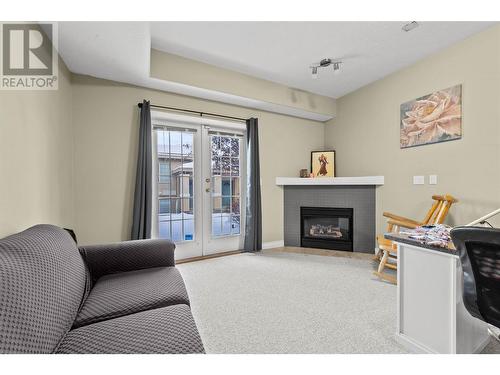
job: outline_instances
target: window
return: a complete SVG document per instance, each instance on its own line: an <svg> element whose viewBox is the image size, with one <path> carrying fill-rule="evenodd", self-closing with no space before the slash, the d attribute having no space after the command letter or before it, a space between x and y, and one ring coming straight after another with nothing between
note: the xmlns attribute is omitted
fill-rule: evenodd
<svg viewBox="0 0 500 375"><path fill-rule="evenodd" d="M211 136L211 170L212 192L212 236L217 237L217 236L240 235L240 197L241 193L240 188L240 147L241 137L228 135L215 134Z"/></svg>
<svg viewBox="0 0 500 375"><path fill-rule="evenodd" d="M157 186L158 198L157 203L158 237L172 240L176 242L194 240L194 213L193 186L194 164L193 133L188 130L155 127L156 137L157 177Z"/></svg>

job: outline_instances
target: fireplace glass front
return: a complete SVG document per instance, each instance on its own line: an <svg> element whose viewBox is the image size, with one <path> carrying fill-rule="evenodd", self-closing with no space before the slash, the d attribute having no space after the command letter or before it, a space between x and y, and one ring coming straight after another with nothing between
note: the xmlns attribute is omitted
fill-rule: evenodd
<svg viewBox="0 0 500 375"><path fill-rule="evenodd" d="M307 207L301 207L301 246L319 248L352 251L353 235L352 231L353 223L353 212L352 208Z"/></svg>

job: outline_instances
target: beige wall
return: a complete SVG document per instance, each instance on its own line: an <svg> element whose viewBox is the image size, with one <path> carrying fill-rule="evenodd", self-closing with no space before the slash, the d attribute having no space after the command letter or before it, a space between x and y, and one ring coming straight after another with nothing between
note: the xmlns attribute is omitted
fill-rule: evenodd
<svg viewBox="0 0 500 375"><path fill-rule="evenodd" d="M0 238L39 223L50 223L71 228L74 224L73 205L73 136L71 122L71 97L70 74L61 59L59 65L59 91L0 91L0 148L1 152L0 163Z"/></svg>
<svg viewBox="0 0 500 375"><path fill-rule="evenodd" d="M73 121L75 136L75 200L76 230L81 243L96 243L128 239L130 230L138 135L138 102L148 98L153 103L202 111L220 113L244 118L253 117L259 118L263 219L263 242L283 240L283 203L282 190L275 185L275 176L297 176L300 168L307 168L311 149L323 148L324 124L316 122L171 94L83 76L75 75L73 79Z"/></svg>
<svg viewBox="0 0 500 375"><path fill-rule="evenodd" d="M337 117L326 124L326 145L337 150L337 170L339 176L373 175L385 175L385 185L377 189L377 228L379 232L385 230L385 221L381 215L384 210L418 219L423 217L430 204L430 195L437 193L449 193L461 200L451 211L448 224L464 224L495 209L500 207L500 27L497 26L464 41L403 70L337 100ZM463 138L460 140L406 149L399 149L399 104L446 87L463 84ZM412 185L412 175L426 175L426 185ZM428 185L428 174L438 174L438 185Z"/></svg>
<svg viewBox="0 0 500 375"><path fill-rule="evenodd" d="M266 102L327 115L331 117L336 114L336 100L332 98L289 87L284 85L250 76L226 69L152 49L151 54L151 76L160 79L231 94Z"/></svg>
<svg viewBox="0 0 500 375"><path fill-rule="evenodd" d="M452 209L449 224L465 223L500 206L500 27L495 27L338 100L337 118L325 124L208 101L77 75L71 76L62 62L58 92L0 92L0 147L2 154L0 161L0 213L0 237L40 222L47 222L75 228L82 244L126 240L129 234L137 146L138 102L145 98L155 103L244 117L259 117L260 131L263 218L263 238L265 242L281 240L283 236L283 207L282 190L275 185L275 176L296 176L300 168L308 168L311 149L331 148L337 149L337 170L339 176L385 175L386 185L377 189L377 230L382 231L385 223L380 213L385 210L416 218L422 217L429 205L430 194L447 192L460 198L460 203ZM399 146L399 105L403 102L459 83L463 84L463 136L462 140L401 150ZM413 186L412 175L438 174L438 186Z"/></svg>

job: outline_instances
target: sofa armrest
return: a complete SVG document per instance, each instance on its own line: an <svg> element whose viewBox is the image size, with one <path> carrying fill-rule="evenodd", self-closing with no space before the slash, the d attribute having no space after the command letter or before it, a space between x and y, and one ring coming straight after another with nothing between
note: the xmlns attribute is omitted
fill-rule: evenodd
<svg viewBox="0 0 500 375"><path fill-rule="evenodd" d="M111 244L80 246L79 249L86 263L94 282L103 275L157 267L176 266L174 257L175 245L171 240L149 239L147 240L141 240L127 241Z"/></svg>

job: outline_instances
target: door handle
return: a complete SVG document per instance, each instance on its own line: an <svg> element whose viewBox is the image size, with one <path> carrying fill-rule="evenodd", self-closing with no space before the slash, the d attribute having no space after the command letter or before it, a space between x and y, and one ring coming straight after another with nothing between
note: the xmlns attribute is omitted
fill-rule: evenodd
<svg viewBox="0 0 500 375"><path fill-rule="evenodd" d="M208 194L210 192L210 188L206 188L205 190Z"/></svg>

